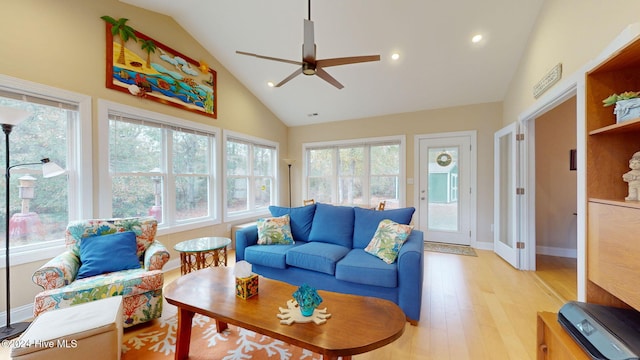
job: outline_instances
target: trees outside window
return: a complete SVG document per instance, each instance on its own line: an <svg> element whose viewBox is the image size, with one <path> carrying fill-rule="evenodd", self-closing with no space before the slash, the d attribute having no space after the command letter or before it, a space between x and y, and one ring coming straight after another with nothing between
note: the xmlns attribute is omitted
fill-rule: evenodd
<svg viewBox="0 0 640 360"><path fill-rule="evenodd" d="M10 216L10 245L14 264L50 257L50 248L62 246L64 242L64 232L69 221L91 216L92 207L91 194L92 183L90 142L91 126L90 118L91 114L89 97L50 87L0 75L0 105L25 110L32 115L12 128L10 136L10 165L37 163L44 158L48 158L66 170L65 174L47 179L42 178L42 167L38 165L18 166L11 169L10 178L10 214L2 206L0 220L3 225ZM0 180L0 199L5 199L6 177L2 176ZM0 140L0 158L5 159L5 138L3 133ZM5 238L5 227L1 226L0 237ZM2 160L2 171L4 175L4 160Z"/></svg>
<svg viewBox="0 0 640 360"><path fill-rule="evenodd" d="M205 222L219 222L216 210L217 189L216 185L216 151L217 129L209 126L197 124L164 115L126 107L122 105L104 102L103 111L107 113L108 123L108 147L100 151L108 153L108 177L110 185L104 193L102 211L107 216L117 217L152 216L157 218L161 229L172 229L179 225L198 224Z"/></svg>
<svg viewBox="0 0 640 360"><path fill-rule="evenodd" d="M225 211L226 217L231 219L251 216L267 212L269 205L273 204L276 198L276 183L277 145L266 140L247 137L242 135L228 133L225 139L226 156L225 161L226 182L225 197Z"/></svg>
<svg viewBox="0 0 640 360"><path fill-rule="evenodd" d="M402 206L404 190L403 178L405 158L403 136L392 138L362 139L339 142L305 144L305 191L304 198L312 198L318 202L322 202L352 206L375 207L382 201L386 201L386 208L396 208Z"/></svg>

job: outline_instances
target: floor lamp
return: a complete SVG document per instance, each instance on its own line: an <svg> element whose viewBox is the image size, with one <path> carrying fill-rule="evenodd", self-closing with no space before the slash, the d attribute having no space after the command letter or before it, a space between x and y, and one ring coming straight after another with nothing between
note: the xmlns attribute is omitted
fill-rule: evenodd
<svg viewBox="0 0 640 360"><path fill-rule="evenodd" d="M291 190L291 170L292 164L296 161L293 159L283 159L283 160L288 166L288 177L289 197L289 205L290 209L292 205L291 195L292 191Z"/></svg>
<svg viewBox="0 0 640 360"><path fill-rule="evenodd" d="M10 231L10 172L12 168L19 166L42 165L43 178L47 178L59 175L66 171L55 163L50 162L48 158L43 159L39 162L10 165L9 136L14 126L28 118L31 114L23 110L9 107L0 107L0 123L5 134L5 179L6 184L5 201L6 208L5 221L5 263L6 285L6 326L0 328L0 340L12 339L18 336L25 331L29 324L25 322L11 324L10 287L10 241L9 237Z"/></svg>

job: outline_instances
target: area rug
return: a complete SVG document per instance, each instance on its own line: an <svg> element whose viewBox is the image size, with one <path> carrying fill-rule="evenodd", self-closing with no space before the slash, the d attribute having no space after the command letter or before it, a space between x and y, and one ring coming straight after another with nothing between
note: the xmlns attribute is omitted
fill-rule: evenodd
<svg viewBox="0 0 640 360"><path fill-rule="evenodd" d="M460 255L473 256L478 256L473 248L469 246L456 245L434 242L424 241L425 251L437 252L444 253Z"/></svg>
<svg viewBox="0 0 640 360"><path fill-rule="evenodd" d="M244 360L249 359L256 360L269 359L292 360L321 360L321 356L307 350L287 344L269 337L231 325L221 334L217 333L215 321L205 316L196 314L192 322L192 330L189 357L190 360L218 359L225 360ZM165 360L174 359L177 327L177 315L156 320L146 326L142 325L125 331L123 339L122 360Z"/></svg>

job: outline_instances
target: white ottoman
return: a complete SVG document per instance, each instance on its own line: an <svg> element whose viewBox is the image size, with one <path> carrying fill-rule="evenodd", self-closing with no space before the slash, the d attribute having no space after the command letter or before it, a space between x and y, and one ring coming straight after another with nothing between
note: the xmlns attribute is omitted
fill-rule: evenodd
<svg viewBox="0 0 640 360"><path fill-rule="evenodd" d="M122 296L117 296L81 304L66 308L49 311L38 316L18 339L12 340L11 358L20 360L39 359L63 359L67 360L84 359L120 359L123 332L122 311Z"/></svg>

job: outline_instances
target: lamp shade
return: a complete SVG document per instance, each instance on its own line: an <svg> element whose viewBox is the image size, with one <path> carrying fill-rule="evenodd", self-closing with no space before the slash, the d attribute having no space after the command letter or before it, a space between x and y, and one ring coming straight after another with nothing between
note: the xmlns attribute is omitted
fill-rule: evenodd
<svg viewBox="0 0 640 360"><path fill-rule="evenodd" d="M0 124L5 124L14 126L31 116L31 113L24 110L11 107L0 106Z"/></svg>
<svg viewBox="0 0 640 360"><path fill-rule="evenodd" d="M43 159L42 162L43 164L42 169L42 173L44 178L49 178L57 176L62 174L65 173L65 170L55 163L50 161L48 160L50 159Z"/></svg>

